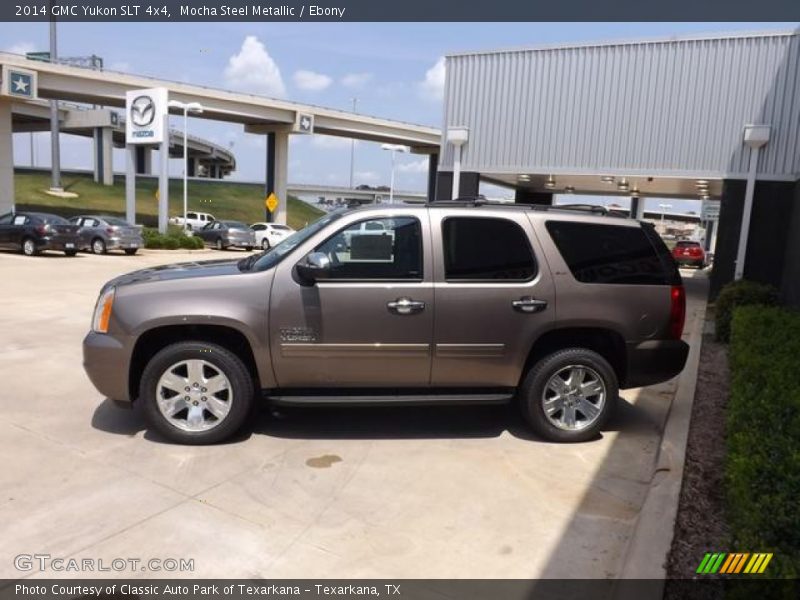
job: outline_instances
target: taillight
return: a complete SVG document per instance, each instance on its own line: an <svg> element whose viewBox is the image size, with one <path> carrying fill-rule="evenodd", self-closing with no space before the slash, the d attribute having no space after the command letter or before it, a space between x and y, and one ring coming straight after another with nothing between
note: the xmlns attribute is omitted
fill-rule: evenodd
<svg viewBox="0 0 800 600"><path fill-rule="evenodd" d="M670 316L669 329L670 337L677 340L681 338L683 331L686 313L686 303L685 290L682 285L671 286L670 295L671 302L670 309Z"/></svg>
<svg viewBox="0 0 800 600"><path fill-rule="evenodd" d="M38 225L35 229L36 233L41 236L47 235L46 234L49 228L44 225Z"/></svg>
<svg viewBox="0 0 800 600"><path fill-rule="evenodd" d="M109 236L110 235L116 231L118 229L115 227L106 227L106 232Z"/></svg>

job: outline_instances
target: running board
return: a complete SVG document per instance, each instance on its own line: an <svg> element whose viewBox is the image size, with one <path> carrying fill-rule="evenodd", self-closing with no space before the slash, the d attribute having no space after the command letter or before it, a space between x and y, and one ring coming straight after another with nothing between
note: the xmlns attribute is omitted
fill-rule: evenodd
<svg viewBox="0 0 800 600"><path fill-rule="evenodd" d="M278 405L303 405L307 406L344 405L419 405L446 404L460 405L471 404L498 404L510 402L514 397L514 392L496 392L492 393L438 393L410 394L382 394L378 393L343 395L277 393L273 394L266 394L270 401Z"/></svg>

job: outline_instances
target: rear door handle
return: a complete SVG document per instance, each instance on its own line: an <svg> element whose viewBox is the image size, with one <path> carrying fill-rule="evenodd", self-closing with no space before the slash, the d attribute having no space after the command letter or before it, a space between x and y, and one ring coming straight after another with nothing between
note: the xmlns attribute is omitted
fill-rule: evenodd
<svg viewBox="0 0 800 600"><path fill-rule="evenodd" d="M389 311L400 315L408 315L420 312L425 309L425 302L419 301L415 301L406 297L404 297L387 303L387 307Z"/></svg>
<svg viewBox="0 0 800 600"><path fill-rule="evenodd" d="M526 296L512 302L512 306L516 311L529 314L540 312L546 309L548 301L535 299L529 296Z"/></svg>

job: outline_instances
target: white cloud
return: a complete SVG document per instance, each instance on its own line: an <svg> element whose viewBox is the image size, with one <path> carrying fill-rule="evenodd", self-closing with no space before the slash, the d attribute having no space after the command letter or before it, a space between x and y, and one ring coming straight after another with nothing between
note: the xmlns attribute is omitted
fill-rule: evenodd
<svg viewBox="0 0 800 600"><path fill-rule="evenodd" d="M444 95L445 77L445 61L444 57L440 57L437 61L431 68L427 70L423 81L419 83L419 87L422 97L429 99L439 101L443 100Z"/></svg>
<svg viewBox="0 0 800 600"><path fill-rule="evenodd" d="M398 172L409 173L423 173L427 174L429 169L429 162L427 158L422 158L412 162L408 162L397 165L396 169Z"/></svg>
<svg viewBox="0 0 800 600"><path fill-rule="evenodd" d="M36 50L36 46L30 42L21 42L8 47L5 51L10 53L22 55Z"/></svg>
<svg viewBox="0 0 800 600"><path fill-rule="evenodd" d="M351 144L351 139L343 137L331 136L319 134L314 134L312 137L312 145L319 148L332 149L336 149L349 148Z"/></svg>
<svg viewBox="0 0 800 600"><path fill-rule="evenodd" d="M376 182L380 180L380 176L377 172L371 171L356 171L354 174L354 181L356 185L366 183L372 183Z"/></svg>
<svg viewBox="0 0 800 600"><path fill-rule="evenodd" d="M302 90L309 91L321 91L329 87L332 82L332 78L326 75L307 70L297 70L293 76L293 80L296 87Z"/></svg>
<svg viewBox="0 0 800 600"><path fill-rule="evenodd" d="M279 68L267 51L263 43L254 36L246 36L239 52L230 57L224 73L227 84L240 90L280 97L285 95L286 89Z"/></svg>
<svg viewBox="0 0 800 600"><path fill-rule="evenodd" d="M372 77L372 73L351 73L342 77L340 81L342 86L353 89L359 89L364 87Z"/></svg>

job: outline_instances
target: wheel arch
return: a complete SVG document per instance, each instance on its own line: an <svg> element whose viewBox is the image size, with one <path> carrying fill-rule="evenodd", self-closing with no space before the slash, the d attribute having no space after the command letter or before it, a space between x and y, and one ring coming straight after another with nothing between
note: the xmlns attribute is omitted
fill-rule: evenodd
<svg viewBox="0 0 800 600"><path fill-rule="evenodd" d="M222 325L194 324L181 324L179 325L162 325L143 332L137 339L132 352L129 366L128 383L129 398L134 401L138 398L141 377L148 362L155 354L168 345L179 342L192 341L213 343L223 347L235 354L242 360L252 377L257 390L261 388L259 372L251 344L246 335L233 327Z"/></svg>
<svg viewBox="0 0 800 600"><path fill-rule="evenodd" d="M613 369L620 385L625 381L627 375L626 346L623 336L618 332L611 329L600 327L564 327L550 330L541 335L532 345L527 357L521 377L521 381L533 365L545 356L562 349L575 347L588 349L598 353L609 362Z"/></svg>

